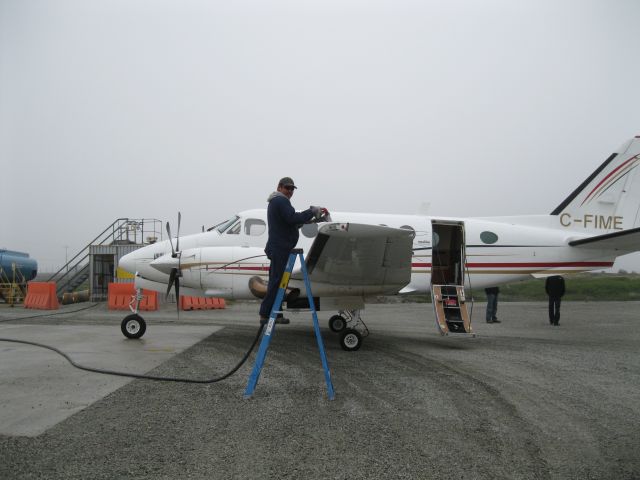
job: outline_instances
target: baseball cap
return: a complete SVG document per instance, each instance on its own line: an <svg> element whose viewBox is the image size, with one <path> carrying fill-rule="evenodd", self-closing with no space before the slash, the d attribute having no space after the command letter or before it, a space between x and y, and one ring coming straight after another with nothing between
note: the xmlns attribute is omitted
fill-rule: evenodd
<svg viewBox="0 0 640 480"><path fill-rule="evenodd" d="M289 177L284 177L279 181L278 185L286 186L290 186L294 188L297 188L294 183L293 179Z"/></svg>

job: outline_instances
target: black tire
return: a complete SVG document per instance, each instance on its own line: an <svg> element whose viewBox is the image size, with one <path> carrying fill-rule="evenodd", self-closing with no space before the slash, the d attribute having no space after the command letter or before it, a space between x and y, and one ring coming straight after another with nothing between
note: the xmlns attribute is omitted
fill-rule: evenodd
<svg viewBox="0 0 640 480"><path fill-rule="evenodd" d="M142 337L146 331L146 323L140 315L136 314L130 314L124 318L121 324L121 330L124 336L130 339L137 339Z"/></svg>
<svg viewBox="0 0 640 480"><path fill-rule="evenodd" d="M337 333L341 332L345 330L347 325L346 319L340 315L333 315L329 320L329 327L331 331Z"/></svg>
<svg viewBox="0 0 640 480"><path fill-rule="evenodd" d="M347 329L343 331L340 337L340 344L343 350L348 351L357 351L361 346L363 341L362 336L359 332L353 329Z"/></svg>

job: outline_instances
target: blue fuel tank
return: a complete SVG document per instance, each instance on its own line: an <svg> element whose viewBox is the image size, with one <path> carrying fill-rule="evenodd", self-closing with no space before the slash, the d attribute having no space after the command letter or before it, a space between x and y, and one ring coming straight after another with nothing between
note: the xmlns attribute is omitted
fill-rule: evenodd
<svg viewBox="0 0 640 480"><path fill-rule="evenodd" d="M28 281L34 279L37 274L37 262L29 257L27 253L2 249L0 249L0 283L6 281L19 283ZM14 275L15 268L15 277Z"/></svg>

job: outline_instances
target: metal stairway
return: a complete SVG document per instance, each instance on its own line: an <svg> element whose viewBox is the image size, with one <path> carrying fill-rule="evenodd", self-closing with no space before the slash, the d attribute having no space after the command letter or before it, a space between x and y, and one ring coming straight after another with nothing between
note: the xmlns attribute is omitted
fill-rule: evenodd
<svg viewBox="0 0 640 480"><path fill-rule="evenodd" d="M97 245L143 245L145 241L150 242L161 239L162 235L161 221L156 219L139 219L119 218L107 227L76 254L59 270L46 280L56 283L56 293L58 297L62 297L63 293L74 291L89 279L90 271L90 247Z"/></svg>

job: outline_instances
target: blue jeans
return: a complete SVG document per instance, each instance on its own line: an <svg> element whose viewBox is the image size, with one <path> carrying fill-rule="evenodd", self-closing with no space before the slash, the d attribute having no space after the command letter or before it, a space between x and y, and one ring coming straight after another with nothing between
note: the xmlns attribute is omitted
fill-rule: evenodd
<svg viewBox="0 0 640 480"><path fill-rule="evenodd" d="M271 250L269 258L270 258L269 276L267 292L261 304L259 312L260 316L267 317L270 315L279 287L280 282L288 261L290 252L289 250Z"/></svg>

